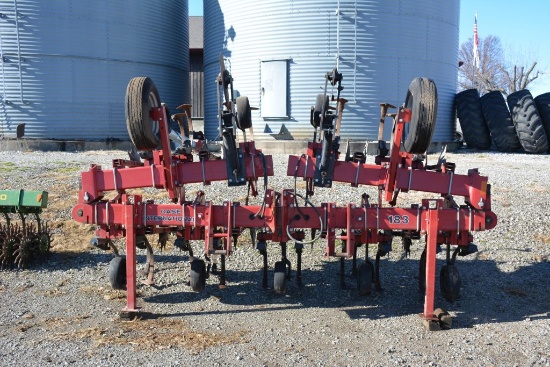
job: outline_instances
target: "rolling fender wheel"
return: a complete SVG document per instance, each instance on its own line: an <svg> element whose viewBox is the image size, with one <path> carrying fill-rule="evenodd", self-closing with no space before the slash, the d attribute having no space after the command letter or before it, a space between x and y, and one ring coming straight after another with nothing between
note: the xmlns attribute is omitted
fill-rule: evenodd
<svg viewBox="0 0 550 367"><path fill-rule="evenodd" d="M113 289L120 290L126 290L126 262L125 258L120 256L116 256L110 261L109 268L109 280L111 285Z"/></svg>
<svg viewBox="0 0 550 367"><path fill-rule="evenodd" d="M153 120L150 115L151 108L160 106L161 102L159 94L156 87L151 79L147 77L136 77L131 79L127 87L125 104L126 120L127 129L131 140L138 150L149 150L156 149L160 143L158 122Z"/></svg>
<svg viewBox="0 0 550 367"><path fill-rule="evenodd" d="M357 271L357 289L359 294L363 296L371 294L372 289L374 268L372 263L369 260L368 262L362 263L359 267Z"/></svg>
<svg viewBox="0 0 550 367"><path fill-rule="evenodd" d="M206 280L206 268L204 260L200 259L195 259L191 262L190 279L190 286L194 292L201 292L205 288Z"/></svg>
<svg viewBox="0 0 550 367"><path fill-rule="evenodd" d="M405 107L410 108L412 114L411 121L405 125L404 136L404 149L407 153L414 154L422 154L426 152L431 142L436 122L438 98L437 97L437 90L434 81L428 78L414 78L409 87L405 102Z"/></svg>
<svg viewBox="0 0 550 367"><path fill-rule="evenodd" d="M237 121L236 119L237 126L240 130L244 130L249 128L252 126L251 109L248 97L246 96L240 96L236 98L237 116Z"/></svg>
<svg viewBox="0 0 550 367"><path fill-rule="evenodd" d="M286 291L286 284L287 280L286 275L286 266L284 261L279 261L275 263L274 272L274 289L277 294L284 294Z"/></svg>
<svg viewBox="0 0 550 367"><path fill-rule="evenodd" d="M460 293L461 281L459 272L457 267L453 264L447 264L442 267L440 271L440 285L441 291L446 300L453 302L460 297Z"/></svg>

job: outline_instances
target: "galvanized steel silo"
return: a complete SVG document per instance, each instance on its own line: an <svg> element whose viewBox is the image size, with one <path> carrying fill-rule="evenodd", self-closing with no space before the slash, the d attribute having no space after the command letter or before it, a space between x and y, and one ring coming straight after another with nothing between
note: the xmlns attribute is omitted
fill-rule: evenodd
<svg viewBox="0 0 550 367"><path fill-rule="evenodd" d="M310 139L312 131L309 122L309 110L324 83L324 74L336 66L343 75L343 97L349 100L343 115L342 137L356 140L377 139L380 101L400 105L404 102L408 86L414 77L428 77L435 80L439 96L438 117L433 142L452 142L455 125L453 117L453 99L456 89L459 24L459 0L440 2L429 0L406 1L364 0L273 0L269 1L243 0L205 0L204 11L205 104L205 129L210 139L217 135L215 78L219 71L219 52L228 58L237 93L249 96L251 105L259 107L252 115L256 140L274 140L270 133L277 133L284 123L295 140ZM386 124L384 138L390 139L390 124Z"/></svg>
<svg viewBox="0 0 550 367"><path fill-rule="evenodd" d="M16 124L27 123L25 137L68 140L73 139L97 140L116 139L128 140L124 112L125 91L129 80L136 76L149 76L154 80L163 100L173 107L188 101L188 22L187 1L175 0L99 0L91 1L69 0L0 0L0 52L2 56L0 83L0 133L14 131Z"/></svg>

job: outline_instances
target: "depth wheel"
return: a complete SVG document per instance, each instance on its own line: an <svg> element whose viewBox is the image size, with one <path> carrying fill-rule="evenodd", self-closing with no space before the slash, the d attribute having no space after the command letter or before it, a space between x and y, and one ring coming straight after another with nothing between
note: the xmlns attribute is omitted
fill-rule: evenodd
<svg viewBox="0 0 550 367"><path fill-rule="evenodd" d="M204 260L200 259L195 259L191 262L190 279L190 286L194 292L200 292L205 289L206 279L206 268Z"/></svg>
<svg viewBox="0 0 550 367"><path fill-rule="evenodd" d="M116 256L110 261L109 268L109 280L111 285L113 289L120 290L126 290L126 262L125 258L120 256Z"/></svg>
<svg viewBox="0 0 550 367"><path fill-rule="evenodd" d="M357 273L357 289L359 294L363 296L371 294L372 288L374 268L372 263L369 260L368 262L362 263L359 267Z"/></svg>
<svg viewBox="0 0 550 367"><path fill-rule="evenodd" d="M237 126L240 130L244 130L249 128L252 126L251 109L248 97L246 96L241 96L236 98L237 116Z"/></svg>
<svg viewBox="0 0 550 367"><path fill-rule="evenodd" d="M441 291L446 300L453 302L460 297L460 293L461 281L459 272L457 267L453 264L447 264L442 267L440 273L440 285Z"/></svg>
<svg viewBox="0 0 550 367"><path fill-rule="evenodd" d="M280 294L284 294L286 291L286 281L287 283L286 274L286 266L284 261L279 261L275 263L274 272L274 289L276 293Z"/></svg>
<svg viewBox="0 0 550 367"><path fill-rule="evenodd" d="M151 79L147 77L137 77L130 80L126 92L126 101L125 105L127 130L132 141L138 150L151 150L157 148L160 140L158 136L159 128L158 122L153 120L150 115L150 112L153 107L158 107L162 104L156 87Z"/></svg>
<svg viewBox="0 0 550 367"><path fill-rule="evenodd" d="M412 114L411 121L405 125L404 149L407 153L414 154L422 154L426 152L431 142L436 122L438 97L437 99L437 90L434 81L428 78L414 78L409 87L405 102L405 107L411 109Z"/></svg>

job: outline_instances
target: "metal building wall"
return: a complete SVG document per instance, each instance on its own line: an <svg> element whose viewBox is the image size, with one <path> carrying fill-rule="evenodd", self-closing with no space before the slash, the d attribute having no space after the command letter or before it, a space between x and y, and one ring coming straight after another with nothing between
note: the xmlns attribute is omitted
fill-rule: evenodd
<svg viewBox="0 0 550 367"><path fill-rule="evenodd" d="M13 131L18 123L26 123L26 137L68 140L73 139L97 140L116 139L127 140L124 106L126 86L133 76L150 76L159 90L161 99L174 107L188 101L188 73L189 69L187 0L96 0L92 1L70 0L0 0L0 51L2 58L0 69L0 133Z"/></svg>
<svg viewBox="0 0 550 367"><path fill-rule="evenodd" d="M239 94L248 96L252 105L261 108L253 113L255 140L273 140L269 132L263 133L267 126L275 134L284 123L296 140L310 138L309 110L324 83L324 74L334 68L338 59L338 67L344 78L342 96L349 100L343 116L342 137L358 140L377 138L380 102L388 102L398 106L404 102L408 86L414 77L420 76L435 79L439 95L438 118L433 141L452 141L455 124L453 117L453 100L456 89L460 0L450 0L442 3L431 0L408 1L404 0L320 0L315 2L306 0L273 0L266 2L251 0L215 0L205 2L204 8L205 128L208 137L212 138L217 135L217 95L214 81L219 71L219 56L220 52L229 60L235 88ZM264 119L262 115L261 72L262 60L288 60L289 117L285 119ZM385 138L390 139L390 124L386 124Z"/></svg>

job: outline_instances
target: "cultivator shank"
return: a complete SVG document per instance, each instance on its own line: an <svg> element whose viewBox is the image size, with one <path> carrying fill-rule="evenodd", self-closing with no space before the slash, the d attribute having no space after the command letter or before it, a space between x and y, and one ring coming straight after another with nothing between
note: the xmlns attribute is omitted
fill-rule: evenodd
<svg viewBox="0 0 550 367"><path fill-rule="evenodd" d="M380 261L390 250L393 236L402 236L405 250L410 251L411 239L425 238L425 249L420 262L420 289L426 293L422 317L431 325L449 326L448 314L434 308L436 253L441 245L446 245L448 255L444 273L448 275L442 282L448 298L457 296L454 257L475 252L472 233L493 228L498 220L491 210L490 186L487 178L472 169L465 175L455 173L455 165L441 158L434 166L427 166L418 151L424 152L433 132L437 96L434 83L424 77L412 82L405 104L394 114L386 114L390 104L383 107L380 124L390 115L393 122L391 151L382 142L374 164L367 163L363 152L346 153L344 159L339 160L340 126L346 100L340 97L342 76L335 70L326 74L325 93L317 97L317 104L312 108L311 119L315 134L304 155L288 157L287 175L307 181L305 196L291 189L277 191L267 188L267 177L274 175L272 158L256 149L253 142L236 143L235 130L250 128L248 99L234 102L232 95L232 78L222 66L219 80L220 116L220 130L223 134L224 160L204 159L204 153L196 162L191 154L172 154L169 147L165 108L152 106L149 117L160 126L161 149L153 150L151 158L136 164L116 159L112 169L104 170L95 165L83 173L79 201L71 213L77 222L97 225L95 245L104 249L112 248L116 255L110 267L111 285L127 289L127 304L122 313L132 314L138 311L136 296L136 247L148 250L145 285L154 282L152 249L144 235L158 233L160 243L165 245L168 233L176 234L175 246L190 252L191 264L190 286L196 291L202 290L211 267L193 254L189 241L204 241L203 254L206 260L218 255L221 262L220 286L225 286L225 258L231 255L234 244L245 229L251 229L253 241L263 258L262 286L268 287L267 241L280 243L282 259L274 264L274 290L283 293L291 272L291 264L287 254L287 244L293 241L297 259L296 280L302 282L301 259L304 245L324 238L327 255L341 258L341 282L344 286L344 258L353 258L353 271L360 294L370 294L372 285L381 290ZM228 186L248 184L253 195L258 195L257 178L265 179L261 205L227 201L219 204L208 201L203 191L190 201L185 194L184 184L227 180ZM316 188L328 190L335 182L347 183L353 186L375 186L379 196L373 203L365 193L354 202L343 206L332 203L313 204L310 199ZM167 190L171 204L158 204L139 195L129 195L127 189L150 187ZM426 199L408 207L396 207L398 195L409 191L422 191L440 194L438 199ZM126 237L126 258L122 260L111 240ZM365 244L365 261L357 267L357 250ZM374 265L369 261L369 244L377 245ZM106 191L115 191L119 194L111 201L103 198ZM338 91L328 99L326 90L329 83ZM464 204L457 204L454 197L462 197ZM311 230L312 239L306 239L306 230ZM337 102L337 107L329 109L329 102ZM235 104L240 110L235 113Z"/></svg>

